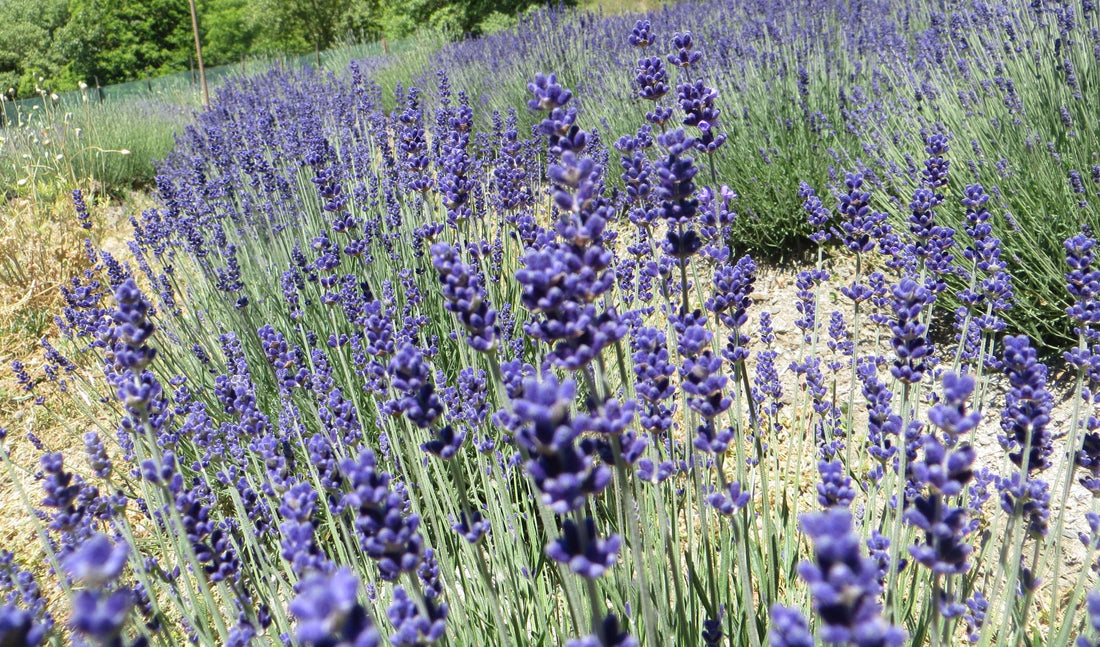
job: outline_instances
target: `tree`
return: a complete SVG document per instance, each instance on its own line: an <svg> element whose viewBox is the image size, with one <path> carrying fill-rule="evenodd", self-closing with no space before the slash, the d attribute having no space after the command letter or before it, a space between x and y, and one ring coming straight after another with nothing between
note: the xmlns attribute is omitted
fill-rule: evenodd
<svg viewBox="0 0 1100 647"><path fill-rule="evenodd" d="M391 30L388 35L395 37L406 36L422 26L445 30L455 36L478 35L506 25L532 7L545 4L545 0L406 0L405 2L393 3L387 7L387 23ZM571 6L576 4L576 0L562 0L562 4Z"/></svg>
<svg viewBox="0 0 1100 647"><path fill-rule="evenodd" d="M198 4L201 36L203 44L204 59L209 66L221 65L238 62L242 57L254 55L258 38L263 27L263 21L259 20L253 3L248 0L200 0Z"/></svg>
<svg viewBox="0 0 1100 647"><path fill-rule="evenodd" d="M60 78L65 61L52 46L58 33L68 21L68 0L3 0L0 4L0 92L5 92L10 88L15 88L18 96L23 97L34 96L39 77L45 78L45 87L54 88L65 85L65 79Z"/></svg>
<svg viewBox="0 0 1100 647"><path fill-rule="evenodd" d="M257 15L262 16L270 26L267 45L271 51L284 51L301 52L325 49L334 44L340 35L340 30L349 6L347 0L261 0L253 5L257 10Z"/></svg>
<svg viewBox="0 0 1100 647"><path fill-rule="evenodd" d="M98 77L103 84L136 79L146 74L159 75L186 70L191 46L190 16L187 3L179 0L71 0L69 21L59 35L57 45L68 56L70 76L84 80Z"/></svg>

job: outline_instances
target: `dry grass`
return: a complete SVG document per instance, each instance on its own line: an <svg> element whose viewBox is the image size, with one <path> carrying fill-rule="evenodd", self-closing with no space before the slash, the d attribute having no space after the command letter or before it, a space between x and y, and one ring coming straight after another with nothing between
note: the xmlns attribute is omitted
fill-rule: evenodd
<svg viewBox="0 0 1100 647"><path fill-rule="evenodd" d="M582 8L588 10L600 10L605 14L636 13L649 12L657 9L666 4L675 4L675 0L586 0L581 3Z"/></svg>
<svg viewBox="0 0 1100 647"><path fill-rule="evenodd" d="M33 433L49 451L63 451L67 456L82 457L82 435L94 426L86 410L76 406L79 401L58 392L57 385L42 378L47 361L40 340L44 337L57 338L53 318L65 305L59 288L90 265L84 251L84 240L90 238L96 246L124 261L129 255L124 241L128 234L128 215L152 204L150 196L140 193L129 193L122 203L87 200L91 208L93 227L90 231L79 228L68 195L59 195L45 203L17 197L0 204L0 358L0 427L8 431L4 446L15 468L17 483L11 483L6 470L0 471L0 548L13 552L19 562L27 565L44 564L44 557L26 499L37 505L42 493L36 475L40 453L28 435ZM37 384L32 393L25 392L11 370L12 361L21 361ZM84 366L79 370L92 374L96 368ZM34 403L41 396L43 404Z"/></svg>

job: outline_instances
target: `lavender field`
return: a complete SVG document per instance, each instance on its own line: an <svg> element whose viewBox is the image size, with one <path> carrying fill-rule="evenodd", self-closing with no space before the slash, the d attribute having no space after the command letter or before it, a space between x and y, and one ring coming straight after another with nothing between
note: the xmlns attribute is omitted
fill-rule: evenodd
<svg viewBox="0 0 1100 647"><path fill-rule="evenodd" d="M301 645L313 647L555 645L574 647L701 646L1100 645L1100 258L1100 10L1091 2L953 2L804 0L794 3L730 0L681 3L647 15L607 16L548 9L497 35L443 46L421 69L384 57L353 62L343 74L279 70L225 84L157 167L157 206L133 217L128 261L87 245L88 270L68 284L43 376L13 365L33 407L78 406L87 416L71 430L84 451L62 452L29 429L37 463L6 451L20 430L0 431L4 487L16 491L45 559L0 551L0 645ZM791 295L760 299L761 276L794 263ZM77 191L73 227L93 227Z"/></svg>

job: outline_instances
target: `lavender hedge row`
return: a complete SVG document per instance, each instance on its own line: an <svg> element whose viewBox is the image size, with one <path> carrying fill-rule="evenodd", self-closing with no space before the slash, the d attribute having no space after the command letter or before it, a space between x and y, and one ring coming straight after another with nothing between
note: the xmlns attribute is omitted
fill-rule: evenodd
<svg viewBox="0 0 1100 647"><path fill-rule="evenodd" d="M1096 97L1100 96L1100 14L1093 0L1021 1L800 0L796 2L713 0L671 4L649 15L656 43L665 50L674 34L692 30L697 51L705 52L696 72L717 91L728 145L713 158L722 178L737 178L741 217L733 226L739 250L792 258L810 231L799 215L798 183L804 180L817 187L842 185L844 170L858 170L874 193L875 208L892 213L894 226L902 227L912 191L920 187L922 141L935 132L951 136L957 172L948 178L945 194L960 199L969 184L980 183L991 193L991 226L1004 244L1020 307L1008 316L1013 330L1071 344L1074 332L1058 315L1069 303L1061 287L1060 244L1084 223L1100 227L1100 127ZM636 95L635 54L622 46L622 34L632 29L634 17L580 15L552 10L524 22L516 30L443 47L426 69L426 77L447 68L456 87L466 89L485 116L519 104L532 71L551 70L576 91L589 129L616 136L632 130L650 103ZM943 222L961 231L965 224L961 213L949 213Z"/></svg>
<svg viewBox="0 0 1100 647"><path fill-rule="evenodd" d="M1066 321L1078 340L1064 355L1073 375L1069 421L1052 424L1053 396L1034 341L1004 332L1019 299L981 184L954 195L957 140L930 128L908 154L922 159L904 219L881 210L866 169L852 168L835 187L805 183L795 190L819 262L798 275L797 359L781 367L772 315L752 307L757 263L735 251L741 176L724 174L717 162L734 139L692 33L661 38L641 20L619 35L619 46L637 59L622 69L644 106L628 130L598 131L555 75L532 74L524 104L490 114L480 129L470 100L439 71L431 110L417 87L400 87L388 113L380 90L353 65L347 78L275 72L228 86L182 137L157 179L162 206L133 219L132 264L89 248L90 270L70 284L46 375L90 407L84 456L58 454L40 441L42 494L22 490L9 453L0 454L42 540L50 568L38 577L9 553L1 556L0 644L31 645L68 639L102 645L483 645L795 645L1097 644L1100 595L1091 593L1100 535L1097 497L1084 519L1067 513L1072 492L1100 493L1096 242L1087 228L1065 239L1060 257ZM826 301L827 251L856 261L834 307ZM978 456L983 421L999 421L997 456ZM954 340L931 338L930 324L952 320ZM79 368L93 359L104 379L88 379ZM535 115L533 132L519 128L521 111ZM43 586L55 587L63 603L50 607ZM38 379L15 367L30 391ZM796 375L793 393L779 376Z"/></svg>

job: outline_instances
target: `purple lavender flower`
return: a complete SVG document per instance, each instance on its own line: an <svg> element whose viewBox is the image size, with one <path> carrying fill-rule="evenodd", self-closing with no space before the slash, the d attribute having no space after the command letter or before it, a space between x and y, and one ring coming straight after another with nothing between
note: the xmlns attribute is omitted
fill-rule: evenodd
<svg viewBox="0 0 1100 647"><path fill-rule="evenodd" d="M846 475L842 462L837 460L831 461L819 461L818 468L821 478L821 482L817 484L818 500L819 504L825 509L837 506L845 508L850 507L855 496L855 492L851 485L851 478Z"/></svg>
<svg viewBox="0 0 1100 647"><path fill-rule="evenodd" d="M392 603L387 610L387 615L395 630L389 637L391 644L397 647L419 647L433 644L443 638L446 630L447 604L438 604L426 595L423 601L424 611L409 596L403 587L395 587Z"/></svg>
<svg viewBox="0 0 1100 647"><path fill-rule="evenodd" d="M718 132L719 109L715 105L718 94L716 89L706 86L701 79L691 83L682 83L677 88L677 100L684 115L683 121L684 125L698 128L702 134L696 144L700 151L706 153L712 153L722 146L726 140L726 135Z"/></svg>
<svg viewBox="0 0 1100 647"><path fill-rule="evenodd" d="M496 347L499 329L496 323L497 313L489 304L482 277L474 268L463 263L456 249L445 243L440 242L432 245L431 249L432 263L439 275L446 309L455 314L468 333L467 340L472 348L480 352L492 352Z"/></svg>
<svg viewBox="0 0 1100 647"><path fill-rule="evenodd" d="M696 435L692 445L702 452L723 456L736 436L731 428L723 428L719 429L711 419L705 419L697 428Z"/></svg>
<svg viewBox="0 0 1100 647"><path fill-rule="evenodd" d="M594 360L605 348L625 335L627 327L612 307L598 308L595 302L615 284L615 273L611 268L613 257L604 247L606 223L613 217L614 208L603 195L602 168L593 158L579 156L587 136L574 125L576 110L572 107L564 108L572 95L558 84L553 76L538 75L529 88L535 98L528 103L534 109L551 109L550 117L539 128L549 136L551 150L559 159L546 170L554 185L553 199L558 215L555 230L558 238L529 248L515 277L522 286L521 301L531 312L543 315L525 323L525 331L537 339L553 345L550 358L556 365L569 370L579 369Z"/></svg>
<svg viewBox="0 0 1100 647"><path fill-rule="evenodd" d="M814 544L814 560L799 563L798 572L809 585L814 609L820 621L820 636L825 643L900 646L906 639L904 630L886 623L877 600L878 590L878 570L873 562L860 553L861 542L852 529L851 513L842 508L833 508L825 512L805 515L801 519L802 528Z"/></svg>
<svg viewBox="0 0 1100 647"><path fill-rule="evenodd" d="M175 506L181 518L184 533L191 544L206 576L213 582L227 581L235 584L240 574L240 561L228 532L229 527L224 521L220 522L211 518L211 508L207 500L211 497L209 486L201 481L197 481L188 491L175 491ZM177 487L182 488L181 479L174 479Z"/></svg>
<svg viewBox="0 0 1100 647"><path fill-rule="evenodd" d="M981 592L976 590L971 598L966 601L966 606L967 610L963 618L967 630L968 638L971 644L975 644L979 642L982 627L984 624L988 610L988 601Z"/></svg>
<svg viewBox="0 0 1100 647"><path fill-rule="evenodd" d="M29 569L22 568L15 563L13 554L8 551L0 551L0 590L6 592L6 600L0 605L0 644L7 644L4 640L12 640L14 645L33 647L54 627L54 620L47 608L47 602L34 576ZM18 606L3 606L7 605L18 604Z"/></svg>
<svg viewBox="0 0 1100 647"><path fill-rule="evenodd" d="M304 577L313 572L327 572L331 570L331 565L320 550L314 539L314 528L312 520L318 493L307 483L296 483L284 493L278 513L286 520L280 525L282 556L290 563L295 574L299 577Z"/></svg>
<svg viewBox="0 0 1100 647"><path fill-rule="evenodd" d="M682 34L678 33L674 35L671 44L673 52L667 56L668 62L673 65L682 69L690 68L701 60L702 53L694 50L694 40L691 32L687 31Z"/></svg>
<svg viewBox="0 0 1100 647"><path fill-rule="evenodd" d="M610 205L602 197L602 168L591 157L580 157L569 151L564 151L560 158L560 163L550 165L546 173L556 186L553 196L554 203L562 213L556 225L557 232L562 240L582 249L602 242L606 225L612 216Z"/></svg>
<svg viewBox="0 0 1100 647"><path fill-rule="evenodd" d="M815 643L813 636L809 630L808 624L803 614L797 609L776 604L770 610L771 627L769 631L769 647L814 647Z"/></svg>
<svg viewBox="0 0 1100 647"><path fill-rule="evenodd" d="M715 289L713 296L706 302L707 309L714 313L720 322L730 329L728 346L722 352L724 358L733 364L737 364L747 359L748 354L747 345L750 338L741 332L748 319L747 310L752 302L750 296L754 289L756 265L750 255L745 255L735 265L723 264L716 268L713 282Z"/></svg>
<svg viewBox="0 0 1100 647"><path fill-rule="evenodd" d="M890 324L893 335L891 342L896 357L890 372L896 379L909 384L919 382L928 366L926 358L932 353L932 346L927 337L927 325L920 322L921 313L928 301L929 296L926 289L907 276L893 290L893 307L896 317Z"/></svg>
<svg viewBox="0 0 1100 647"><path fill-rule="evenodd" d="M775 363L780 354L774 347L775 336L773 332L770 313L762 312L760 316L760 325L758 331L760 341L764 344L764 348L756 353L756 363L753 381L752 396L760 413L770 419L774 430L778 430L781 424L778 419L779 412L786 405L783 401L783 389ZM759 433L764 434L768 432L765 422L761 419Z"/></svg>
<svg viewBox="0 0 1100 647"><path fill-rule="evenodd" d="M942 430L944 434L944 442L947 447L953 447L958 443L959 437L974 430L982 418L980 412L967 412L966 403L973 391L975 382L973 376L948 373L943 376L943 399L929 410L928 417L931 423Z"/></svg>
<svg viewBox="0 0 1100 647"><path fill-rule="evenodd" d="M13 360L11 364L12 371L16 378L20 386L23 391L29 393L33 391L35 386L35 382L27 372L25 366L21 361Z"/></svg>
<svg viewBox="0 0 1100 647"><path fill-rule="evenodd" d="M534 111L550 113L538 126L538 132L547 136L550 153L558 155L565 151L582 152L587 145L588 135L575 124L577 113L575 106L569 105L573 97L572 93L557 83L556 75L552 74L546 75L539 73L532 82L528 84L528 90L534 97L528 101L529 108Z"/></svg>
<svg viewBox="0 0 1100 647"><path fill-rule="evenodd" d="M571 639L566 642L566 647L638 647L638 641L627 633L622 630L616 616L612 614L608 614L596 629L594 633L579 639Z"/></svg>
<svg viewBox="0 0 1100 647"><path fill-rule="evenodd" d="M74 630L85 638L104 647L122 647L121 634L135 602L134 592L128 588L111 589L126 565L129 548L126 544L116 545L104 535L94 535L64 559L63 565L67 573L81 588L75 592L72 602L72 614L70 623Z"/></svg>
<svg viewBox="0 0 1100 647"><path fill-rule="evenodd" d="M342 568L328 575L317 573L311 575L302 581L299 595L290 602L288 609L298 620L296 640L309 647L375 647L381 643L380 635L363 606L358 601L359 579L347 568Z"/></svg>
<svg viewBox="0 0 1100 647"><path fill-rule="evenodd" d="M1100 335L1091 330L1100 322L1100 302L1097 298L1100 294L1100 270L1093 267L1095 256L1093 249L1097 242L1085 230L1065 241L1066 261L1071 270L1066 275L1067 289L1075 302L1067 308L1066 312L1077 325L1079 334L1086 334L1095 341Z"/></svg>
<svg viewBox="0 0 1100 647"><path fill-rule="evenodd" d="M1031 347L1028 337L1022 336L1004 336L1003 369L1009 381L1009 390L1006 396L1006 406L1002 413L1001 428L1006 434L998 438L1014 464L1023 468L1026 459L1027 475L1050 468L1053 449L1053 439L1048 428L1053 398L1046 388L1047 368L1037 360L1037 351Z"/></svg>
<svg viewBox="0 0 1100 647"><path fill-rule="evenodd" d="M958 575L966 572L971 567L967 560L974 547L964 542L968 530L966 509L946 505L941 498L934 496L918 496L913 499L912 506L905 513L906 521L924 531L924 542L911 545L909 549L915 561L940 575Z"/></svg>
<svg viewBox="0 0 1100 647"><path fill-rule="evenodd" d="M680 268L681 315L688 313L688 288L686 274L687 260L702 248L703 242L694 225L699 209L699 199L694 197L695 187L693 180L698 171L693 159L683 155L696 146L696 140L685 135L682 128L662 134L658 139L661 145L668 151L667 156L659 160L655 165L658 182L656 194L658 199L658 214L669 224L662 248L666 255L677 260Z"/></svg>
<svg viewBox="0 0 1100 647"><path fill-rule="evenodd" d="M474 215L469 203L475 188L475 180L472 174L475 170L474 159L468 150L473 123L473 114L466 94L460 91L458 106L451 105L446 73L439 70L442 104L437 110L438 127L436 137L438 168L436 186L447 212L447 223L454 229Z"/></svg>
<svg viewBox="0 0 1100 647"><path fill-rule="evenodd" d="M44 475L43 488L45 495L41 505L55 510L50 519L49 528L62 534L62 553L76 548L82 540L91 534L89 511L85 503L85 484L81 477L65 469L62 453L47 453L41 457L42 471Z"/></svg>
<svg viewBox="0 0 1100 647"><path fill-rule="evenodd" d="M638 60L634 82L637 89L637 96L643 99L656 102L670 92L668 73L660 57L643 57Z"/></svg>
<svg viewBox="0 0 1100 647"><path fill-rule="evenodd" d="M139 372L151 363L156 354L156 350L146 345L154 330L154 326L149 318L150 306L132 279L127 279L119 285L115 292L116 309L112 315L115 325L113 332L114 345L113 350L114 359L121 368Z"/></svg>
<svg viewBox="0 0 1100 647"><path fill-rule="evenodd" d="M355 526L361 546L366 554L377 562L380 575L384 580L394 581L403 573L415 571L421 562L424 550L423 539L418 530L420 521L417 515L404 515L405 503L402 496L390 488L391 476L378 469L376 457L369 449L363 449L357 460L347 459L341 462L340 468L352 489L344 495L342 503L356 512Z"/></svg>
<svg viewBox="0 0 1100 647"><path fill-rule="evenodd" d="M830 370L836 371L846 365L850 365L851 360L841 361L840 358L851 358L854 352L854 345L842 312L838 310L830 313L828 331L829 339L827 343L828 348L837 356L836 360L830 361L829 366Z"/></svg>
<svg viewBox="0 0 1100 647"><path fill-rule="evenodd" d="M947 286L941 275L948 271L954 258L948 251L954 244L954 230L937 224L935 207L943 200L929 189L921 188L915 191L909 205L910 209L909 226L913 241L908 250L909 255L923 265L933 275L928 286L936 294Z"/></svg>
<svg viewBox="0 0 1100 647"><path fill-rule="evenodd" d="M723 361L721 357L716 356L708 350L695 357L687 356L680 370L683 390L688 394L688 406L697 412L704 418L709 421L728 410L733 400L723 392L729 380L721 371Z"/></svg>
<svg viewBox="0 0 1100 647"><path fill-rule="evenodd" d="M706 499L708 504L712 507L720 514L727 517L733 514L734 512L743 508L750 502L752 497L751 492L742 490L740 482L733 482L726 485L725 490L717 490L708 495Z"/></svg>
<svg viewBox="0 0 1100 647"><path fill-rule="evenodd" d="M952 499L961 495L974 475L973 465L977 452L968 444L958 445L958 432L976 426L977 420L966 415L960 401L965 401L973 387L973 382L965 377L958 381L952 373L945 377L945 399L949 403L939 405L929 413L930 420L944 431L954 449L949 450L932 434L925 435L923 441L924 457L911 463L911 482L918 487L927 488L926 492L913 497L911 506L903 513L906 521L924 531L924 542L911 545L909 549L915 560L938 575L957 575L969 570L968 557L974 548L964 541L972 529L968 521L968 509L953 505ZM951 599L945 598L940 605L955 616L956 606Z"/></svg>
<svg viewBox="0 0 1100 647"><path fill-rule="evenodd" d="M491 525L489 521L482 518L481 512L475 511L468 515L464 512L459 513L459 519L456 523L452 524L452 530L459 534L468 542L472 544L476 544L491 531Z"/></svg>
<svg viewBox="0 0 1100 647"><path fill-rule="evenodd" d="M824 270L804 270L799 272L796 278L797 295L798 301L795 306L800 316L795 322L796 327L803 330L805 342L810 342L817 333L818 322L816 308L815 289L816 285L821 284L829 278L828 272Z"/></svg>
<svg viewBox="0 0 1100 647"><path fill-rule="evenodd" d="M620 535L612 535L605 539L598 536L595 521L590 517L585 517L582 527L568 519L563 522L561 537L546 546L546 554L555 561L569 566L570 570L584 578L593 579L598 578L605 574L615 563L622 541Z"/></svg>
<svg viewBox="0 0 1100 647"><path fill-rule="evenodd" d="M1100 434L1090 430L1084 436L1081 443L1081 448L1075 453L1075 464L1087 472L1080 477L1079 482L1095 497L1100 498Z"/></svg>
<svg viewBox="0 0 1100 647"><path fill-rule="evenodd" d="M0 645L15 647L35 647L41 643L45 636L45 627L37 622L32 614L25 610L9 605L1 605L0 610Z"/></svg>
<svg viewBox="0 0 1100 647"><path fill-rule="evenodd" d="M883 466L896 455L896 450L894 437L900 435L902 423L901 417L894 413L891 402L893 395L887 387L878 379L875 362L869 358L864 358L857 366L857 374L862 384L862 392L867 402L868 416L869 454ZM884 469L880 467L877 471Z"/></svg>
<svg viewBox="0 0 1100 647"><path fill-rule="evenodd" d="M89 212L84 200L83 193L79 188L72 191L72 200L77 218L82 228L88 230L92 228L92 224Z"/></svg>
<svg viewBox="0 0 1100 647"><path fill-rule="evenodd" d="M421 448L425 451L446 460L454 457L461 448L467 436L466 432L460 429L456 429L451 425L446 425L439 429L433 431L433 439L421 445Z"/></svg>
<svg viewBox="0 0 1100 647"><path fill-rule="evenodd" d="M134 605L134 597L131 589L121 589L113 593L86 591L78 591L72 601L72 614L70 623L74 630L87 639L104 646L122 646L121 635L126 622Z"/></svg>
<svg viewBox="0 0 1100 647"><path fill-rule="evenodd" d="M834 227L832 233L843 241L845 247L854 252L863 253L873 250L876 240L888 233L888 226L885 222L887 214L872 210L870 203L871 193L862 190L865 175L857 172L845 174L845 184L848 192L839 196L838 209L840 216L840 227Z"/></svg>
<svg viewBox="0 0 1100 647"><path fill-rule="evenodd" d="M644 402L645 408L640 415L640 422L644 428L654 433L661 433L668 430L673 422L671 414L676 404L662 404L675 394L675 389L670 380L676 368L669 362L669 354L665 333L652 328L643 327L636 332L631 341L633 368L636 377L635 390L638 397Z"/></svg>
<svg viewBox="0 0 1100 647"><path fill-rule="evenodd" d="M522 396L514 402L515 415L523 425L514 438L530 455L525 467L536 486L542 493L542 502L557 513L561 514L580 509L588 496L601 492L610 481L611 473L606 465L596 463L591 455L582 450L576 441L590 423L584 416L571 416L570 405L576 393L576 385L571 381L559 382L551 373L540 382L531 378L525 381Z"/></svg>
<svg viewBox="0 0 1100 647"><path fill-rule="evenodd" d="M499 154L492 174L496 182L498 204L506 213L505 220L518 226L519 218L511 216L513 212L529 205L533 198L529 177L528 168L530 161L526 153L526 142L519 139L517 128L518 117L515 108L510 108L506 120L502 125L501 140Z"/></svg>
<svg viewBox="0 0 1100 647"><path fill-rule="evenodd" d="M807 183L801 181L798 195L804 200L803 207L807 214L807 221L814 231L810 237L812 241L820 245L828 241L831 236L827 226L831 216L829 210L825 208L821 200Z"/></svg>
<svg viewBox="0 0 1100 647"><path fill-rule="evenodd" d="M635 24L630 35L628 37L628 41L631 46L641 48L648 48L653 42L653 36L651 32L652 26L650 20L638 20Z"/></svg>
<svg viewBox="0 0 1100 647"><path fill-rule="evenodd" d="M435 391L429 368L423 353L418 347L407 342L390 361L389 366L390 379L393 388L403 396L397 402L398 410L421 429L430 428L443 413L443 405Z"/></svg>
<svg viewBox="0 0 1100 647"><path fill-rule="evenodd" d="M77 550L67 556L63 563L66 573L75 581L91 588L99 589L116 580L126 565L130 549L126 543L115 544L104 534L95 534L84 542Z"/></svg>
<svg viewBox="0 0 1100 647"><path fill-rule="evenodd" d="M1079 637L1076 643L1076 647L1097 647L1100 643L1100 591L1091 591L1087 594L1086 603L1089 625L1093 639L1083 636Z"/></svg>
<svg viewBox="0 0 1100 647"><path fill-rule="evenodd" d="M922 173L922 182L930 189L935 191L946 186L947 182L947 175L950 163L942 157L950 150L946 135L934 134L926 138L926 152L928 156L925 162L925 167ZM937 202L943 199L937 196Z"/></svg>
<svg viewBox="0 0 1100 647"><path fill-rule="evenodd" d="M702 633L703 647L719 647L723 637L721 613L718 619L710 618L704 620Z"/></svg>
<svg viewBox="0 0 1100 647"><path fill-rule="evenodd" d="M424 193L432 187L432 179L429 172L430 160L424 128L423 113L420 102L419 91L415 88L409 88L406 97L406 107L398 116L397 145L403 156L403 183L406 189L413 193Z"/></svg>

